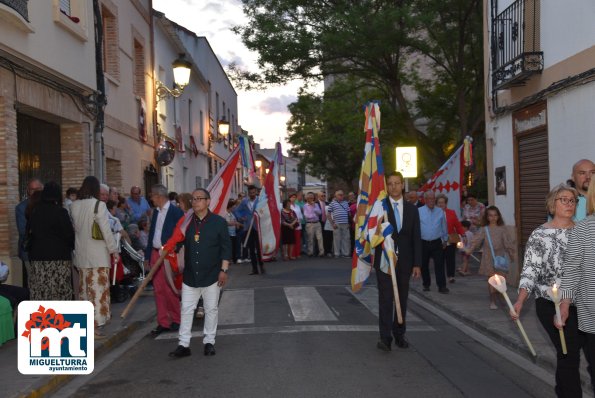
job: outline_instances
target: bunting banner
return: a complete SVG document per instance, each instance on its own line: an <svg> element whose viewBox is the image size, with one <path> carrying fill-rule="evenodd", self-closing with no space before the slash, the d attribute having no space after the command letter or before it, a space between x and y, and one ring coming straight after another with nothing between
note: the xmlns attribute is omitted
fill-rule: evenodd
<svg viewBox="0 0 595 398"><path fill-rule="evenodd" d="M258 232L262 258L263 261L271 261L276 257L280 244L281 214L281 202L279 180L279 160L277 155L277 159L272 160L269 166L269 172L266 176L264 184L261 190L255 206L256 223ZM280 143L276 144L280 147Z"/></svg>
<svg viewBox="0 0 595 398"><path fill-rule="evenodd" d="M394 266L394 244L392 240L392 226L386 221L383 200L386 196L383 164L378 133L380 128L380 111L378 103L371 103L366 106L365 117L365 128L366 138L360 176L355 225L355 247L352 262L352 268L351 283L353 291L359 291L370 274L374 261L374 252L376 247L387 241L383 246L383 257L385 261L381 261L381 271L388 273L391 260Z"/></svg>
<svg viewBox="0 0 595 398"><path fill-rule="evenodd" d="M442 193L446 195L448 199L448 208L454 210L458 217L461 213L461 188L464 183L464 160L463 151L464 145L461 145L427 182L419 189L418 193L422 193L431 190L437 194Z"/></svg>

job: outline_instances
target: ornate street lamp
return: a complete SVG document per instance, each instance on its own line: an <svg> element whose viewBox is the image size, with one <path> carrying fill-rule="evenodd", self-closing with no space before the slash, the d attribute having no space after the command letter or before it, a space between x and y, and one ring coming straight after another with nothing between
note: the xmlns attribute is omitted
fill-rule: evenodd
<svg viewBox="0 0 595 398"><path fill-rule="evenodd" d="M192 65L185 57L185 54L180 54L179 58L172 63L174 78L174 88L170 89L162 82L158 80L156 82L156 89L157 103L163 99L171 96L176 98L180 96L189 82Z"/></svg>

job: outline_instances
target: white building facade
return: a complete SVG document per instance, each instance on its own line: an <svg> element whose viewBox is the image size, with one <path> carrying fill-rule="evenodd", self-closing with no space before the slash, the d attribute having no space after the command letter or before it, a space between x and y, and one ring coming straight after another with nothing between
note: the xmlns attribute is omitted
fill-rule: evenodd
<svg viewBox="0 0 595 398"><path fill-rule="evenodd" d="M507 224L513 225L521 254L530 233L546 219L545 196L552 187L570 178L572 165L581 158L595 159L595 114L594 110L595 90L595 3L588 0L571 0L563 2L532 0L484 0L485 26L484 46L486 101L486 131L488 166L488 184L489 202L500 209Z"/></svg>
<svg viewBox="0 0 595 398"><path fill-rule="evenodd" d="M173 163L162 168L162 180L170 191L189 192L196 188L206 188L215 174L223 164L236 144L236 137L241 131L238 124L237 95L216 55L205 37L198 36L193 32L167 19L164 14L154 11L155 52L155 77L169 87L173 87L172 61L182 53L192 66L189 84L178 98L167 98L159 102L157 109L157 119L162 136L171 138L176 144L176 153ZM232 190L232 196L242 190L242 170L238 167ZM219 123L222 121L229 123L229 133L226 137L219 133Z"/></svg>

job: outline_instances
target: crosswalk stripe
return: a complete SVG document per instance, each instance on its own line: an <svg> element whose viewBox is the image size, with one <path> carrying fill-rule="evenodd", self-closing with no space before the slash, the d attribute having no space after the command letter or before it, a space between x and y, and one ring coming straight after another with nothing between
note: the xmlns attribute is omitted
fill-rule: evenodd
<svg viewBox="0 0 595 398"><path fill-rule="evenodd" d="M255 327L220 329L217 330L217 336L228 336L254 334L264 334L316 332L378 332L378 325L292 325L290 326L269 326ZM408 332L433 332L437 330L430 325L407 326ZM178 334L173 332L166 332L156 337L155 340L169 340L178 338ZM197 330L192 332L192 339L204 336L202 331Z"/></svg>
<svg viewBox="0 0 595 398"><path fill-rule="evenodd" d="M378 317L379 315L379 309L378 296L377 289L373 288L363 288L357 293L352 291L351 287L347 286L346 289L358 300L371 312ZM408 309L406 316L406 322L422 322L422 320Z"/></svg>
<svg viewBox="0 0 595 398"><path fill-rule="evenodd" d="M299 322L314 321L337 321L337 318L314 287L285 287L284 291L292 312L295 321Z"/></svg>
<svg viewBox="0 0 595 398"><path fill-rule="evenodd" d="M254 324L255 313L254 308L254 289L248 289L244 290L234 290L224 291L219 304L218 319L218 324L221 325L244 324Z"/></svg>

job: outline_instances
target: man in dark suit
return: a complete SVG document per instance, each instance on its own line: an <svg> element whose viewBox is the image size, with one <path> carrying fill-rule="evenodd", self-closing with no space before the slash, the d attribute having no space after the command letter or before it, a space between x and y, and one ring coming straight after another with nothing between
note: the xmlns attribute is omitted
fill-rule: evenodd
<svg viewBox="0 0 595 398"><path fill-rule="evenodd" d="M392 235L397 250L396 279L403 320L402 324L398 324L394 302L394 297L391 276L380 270L380 263L382 255L382 247L377 247L375 252L374 267L376 271L379 300L379 321L380 339L376 347L384 351L390 351L393 335L398 348L408 348L409 344L405 337L407 304L410 277L419 278L421 274L421 242L419 214L417 208L403 199L403 175L398 172L390 172L386 177L388 197L384 199L385 208L387 208L388 220L394 229Z"/></svg>
<svg viewBox="0 0 595 398"><path fill-rule="evenodd" d="M184 214L182 210L169 201L167 188L160 184L156 184L151 189L151 198L156 207L153 212L147 247L145 250L145 260L152 266L157 261L160 256L159 250L169 239L172 235L178 221ZM154 294L156 305L158 326L150 332L156 336L165 331L173 330L175 331L179 330L180 320L180 305L179 298L174 292L167 281L164 267L161 267L154 275L153 280Z"/></svg>
<svg viewBox="0 0 595 398"><path fill-rule="evenodd" d="M250 230L251 221L254 216L254 209L257 203L258 189L252 185L248 185L248 197L243 199L236 211L240 216L237 220L243 224L245 230L249 235L247 245L248 251L251 259L252 269L251 275L259 275L259 270L258 266L260 266L260 274L264 274L265 271L261 253L257 227L254 221Z"/></svg>

